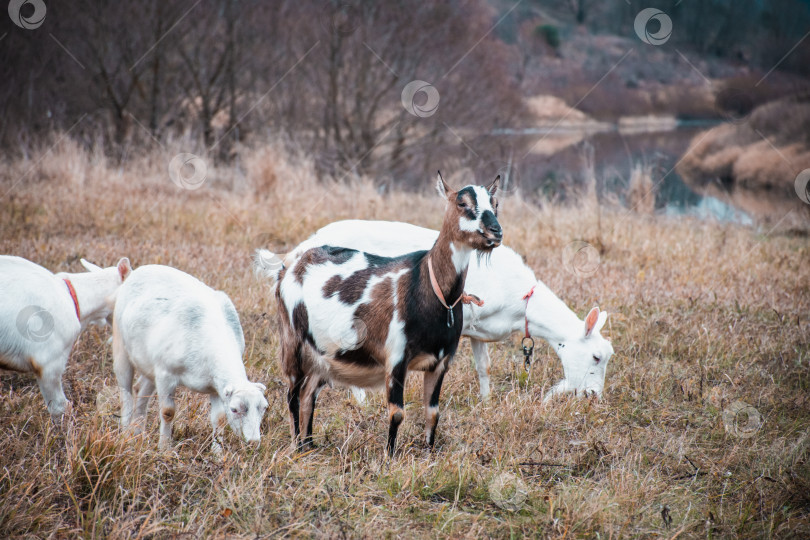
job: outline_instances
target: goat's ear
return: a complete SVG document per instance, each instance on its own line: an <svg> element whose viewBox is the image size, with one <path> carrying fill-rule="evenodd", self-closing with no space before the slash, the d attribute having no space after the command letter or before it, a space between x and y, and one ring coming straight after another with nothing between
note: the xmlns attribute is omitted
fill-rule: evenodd
<svg viewBox="0 0 810 540"><path fill-rule="evenodd" d="M103 270L102 268L82 258L80 261L82 265L87 270L91 272L94 272Z"/></svg>
<svg viewBox="0 0 810 540"><path fill-rule="evenodd" d="M496 195L499 188L500 179L501 179L500 175L499 174L495 179L492 184L490 184L487 188L488 193L493 197Z"/></svg>
<svg viewBox="0 0 810 540"><path fill-rule="evenodd" d="M232 385L227 385L224 390L224 392L225 398L229 400L232 396L234 392L234 389Z"/></svg>
<svg viewBox="0 0 810 540"><path fill-rule="evenodd" d="M590 336L596 326L600 313L598 306L593 308L588 314L585 320L585 337Z"/></svg>
<svg viewBox="0 0 810 540"><path fill-rule="evenodd" d="M253 382L252 384L254 385L262 392L266 391L266 386L263 384L259 382Z"/></svg>
<svg viewBox="0 0 810 540"><path fill-rule="evenodd" d="M437 179L436 188L438 193L442 199L448 200L448 196L452 191L443 179L439 170L437 174Z"/></svg>
<svg viewBox="0 0 810 540"><path fill-rule="evenodd" d="M126 279L132 270L130 262L128 258L125 257L120 259L117 265L118 272L122 282Z"/></svg>

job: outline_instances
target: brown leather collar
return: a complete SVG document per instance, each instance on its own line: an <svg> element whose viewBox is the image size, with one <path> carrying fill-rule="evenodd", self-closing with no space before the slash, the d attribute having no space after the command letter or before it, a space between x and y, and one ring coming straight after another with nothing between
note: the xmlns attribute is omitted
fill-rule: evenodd
<svg viewBox="0 0 810 540"><path fill-rule="evenodd" d="M430 280L434 293L440 302L446 309L451 310L461 301L462 303L467 304L473 303L479 306L483 306L484 302L479 298L477 296L468 294L462 291L461 295L459 297L452 305L448 305L439 286L435 276L430 255L427 256L429 275Z"/></svg>

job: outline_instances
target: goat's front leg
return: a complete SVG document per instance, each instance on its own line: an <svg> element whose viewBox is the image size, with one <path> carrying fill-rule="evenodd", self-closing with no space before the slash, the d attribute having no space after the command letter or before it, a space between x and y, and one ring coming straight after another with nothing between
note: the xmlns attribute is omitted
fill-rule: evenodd
<svg viewBox="0 0 810 540"><path fill-rule="evenodd" d="M387 448L389 456L393 457L398 429L405 416L404 403L404 388L407 371L407 360L403 359L400 363L395 366L391 374L387 375L386 379L388 398L389 420L390 421Z"/></svg>
<svg viewBox="0 0 810 540"><path fill-rule="evenodd" d="M212 426L212 452L219 457L222 453L222 447L219 441L219 437L224 428L227 423L227 418L224 404L218 395L210 395L210 419Z"/></svg>
<svg viewBox="0 0 810 540"><path fill-rule="evenodd" d="M487 401L490 394L490 358L488 352L488 345L486 342L471 338L470 339L471 346L474 357L479 380L479 391L482 401Z"/></svg>
<svg viewBox="0 0 810 540"><path fill-rule="evenodd" d="M175 398L176 383L172 377L161 376L156 374L156 383L160 409L160 428L159 447L162 449L167 449L171 446L173 421L176 413Z"/></svg>
<svg viewBox="0 0 810 540"><path fill-rule="evenodd" d="M439 419L439 397L444 376L446 372L446 363L442 363L435 371L424 373L423 384L423 400L425 411L425 426L426 442L428 446L432 448L434 446L436 429Z"/></svg>
<svg viewBox="0 0 810 540"><path fill-rule="evenodd" d="M64 393L62 382L62 378L70 352L70 347L64 352L60 354L39 365L35 360L30 360L32 367L36 365L35 373L39 387L47 408L54 422L60 422L67 404L67 399Z"/></svg>

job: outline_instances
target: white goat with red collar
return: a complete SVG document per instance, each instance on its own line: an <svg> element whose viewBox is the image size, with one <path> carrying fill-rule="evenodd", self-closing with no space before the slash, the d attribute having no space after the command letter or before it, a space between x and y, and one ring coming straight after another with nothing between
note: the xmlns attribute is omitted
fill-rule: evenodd
<svg viewBox="0 0 810 540"><path fill-rule="evenodd" d="M218 454L221 450L217 435L227 422L246 441L256 443L260 441L260 424L268 404L263 394L266 388L263 384L249 381L242 359L245 347L243 332L235 307L225 293L214 290L195 278L177 269L160 265L147 265L135 269L119 291L113 319L113 345L114 369L121 392L122 408L121 423L124 428L136 421L136 430L140 429L150 398L156 390L160 406L160 447L165 448L170 445L175 409L174 392L179 385L209 395L211 408L210 417L213 430L212 450ZM133 379L136 372L140 374L138 382L137 405L133 394Z"/></svg>
<svg viewBox="0 0 810 540"><path fill-rule="evenodd" d="M113 309L117 291L131 270L129 260L123 257L116 266L104 269L82 259L81 264L91 271L83 273L53 273L39 265L25 259L13 256L0 256L0 364L0 368L21 372L34 373L50 414L57 421L64 412L67 402L62 385L62 377L73 346L81 331L90 324L103 324Z"/></svg>
<svg viewBox="0 0 810 540"><path fill-rule="evenodd" d="M485 302L482 307L465 304L463 334L470 338L479 378L481 398L486 399L490 392L490 360L486 343L500 341L517 332L524 334L527 320L529 335L547 340L561 359L565 377L553 387L546 397L565 392L602 395L607 364L614 352L611 343L600 334L608 315L595 306L583 321L536 276L519 255L505 245L493 249L488 258L474 257L469 266L465 290ZM285 256L286 261L296 259L309 248L325 244L356 249L384 256L394 256L430 247L439 235L437 231L401 222L346 220L326 225ZM362 392L356 391L355 395L362 400Z"/></svg>

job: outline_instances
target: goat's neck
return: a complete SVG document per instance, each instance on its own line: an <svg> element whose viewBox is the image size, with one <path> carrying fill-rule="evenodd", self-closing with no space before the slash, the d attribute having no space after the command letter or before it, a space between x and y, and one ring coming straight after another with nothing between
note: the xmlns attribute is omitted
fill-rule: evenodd
<svg viewBox="0 0 810 540"><path fill-rule="evenodd" d="M56 275L60 279L65 279L70 281L75 291L80 313L80 323L83 330L90 321L97 320L101 313L112 310L112 302L115 298L109 298L110 288L106 283L110 277L101 275L101 272L87 272L83 273L60 273ZM71 303L73 302L68 288L64 286L65 294Z"/></svg>
<svg viewBox="0 0 810 540"><path fill-rule="evenodd" d="M223 353L220 357L224 360L217 363L216 369L213 374L213 385L216 392L224 401L225 397L225 389L230 385L236 390L247 381L247 375L241 360L241 358L233 360L225 360L229 356Z"/></svg>
<svg viewBox="0 0 810 540"><path fill-rule="evenodd" d="M584 322L558 297L539 280L536 285L534 294L530 300L528 311L529 327L532 334L540 336L552 343L562 343L579 337L584 327Z"/></svg>
<svg viewBox="0 0 810 540"><path fill-rule="evenodd" d="M452 304L462 292L471 255L474 250L463 243L453 241L451 232L448 227L444 225L433 247L423 261L422 275L428 278L429 272L427 264L428 257L431 261L435 277L440 289L445 297L446 302Z"/></svg>

